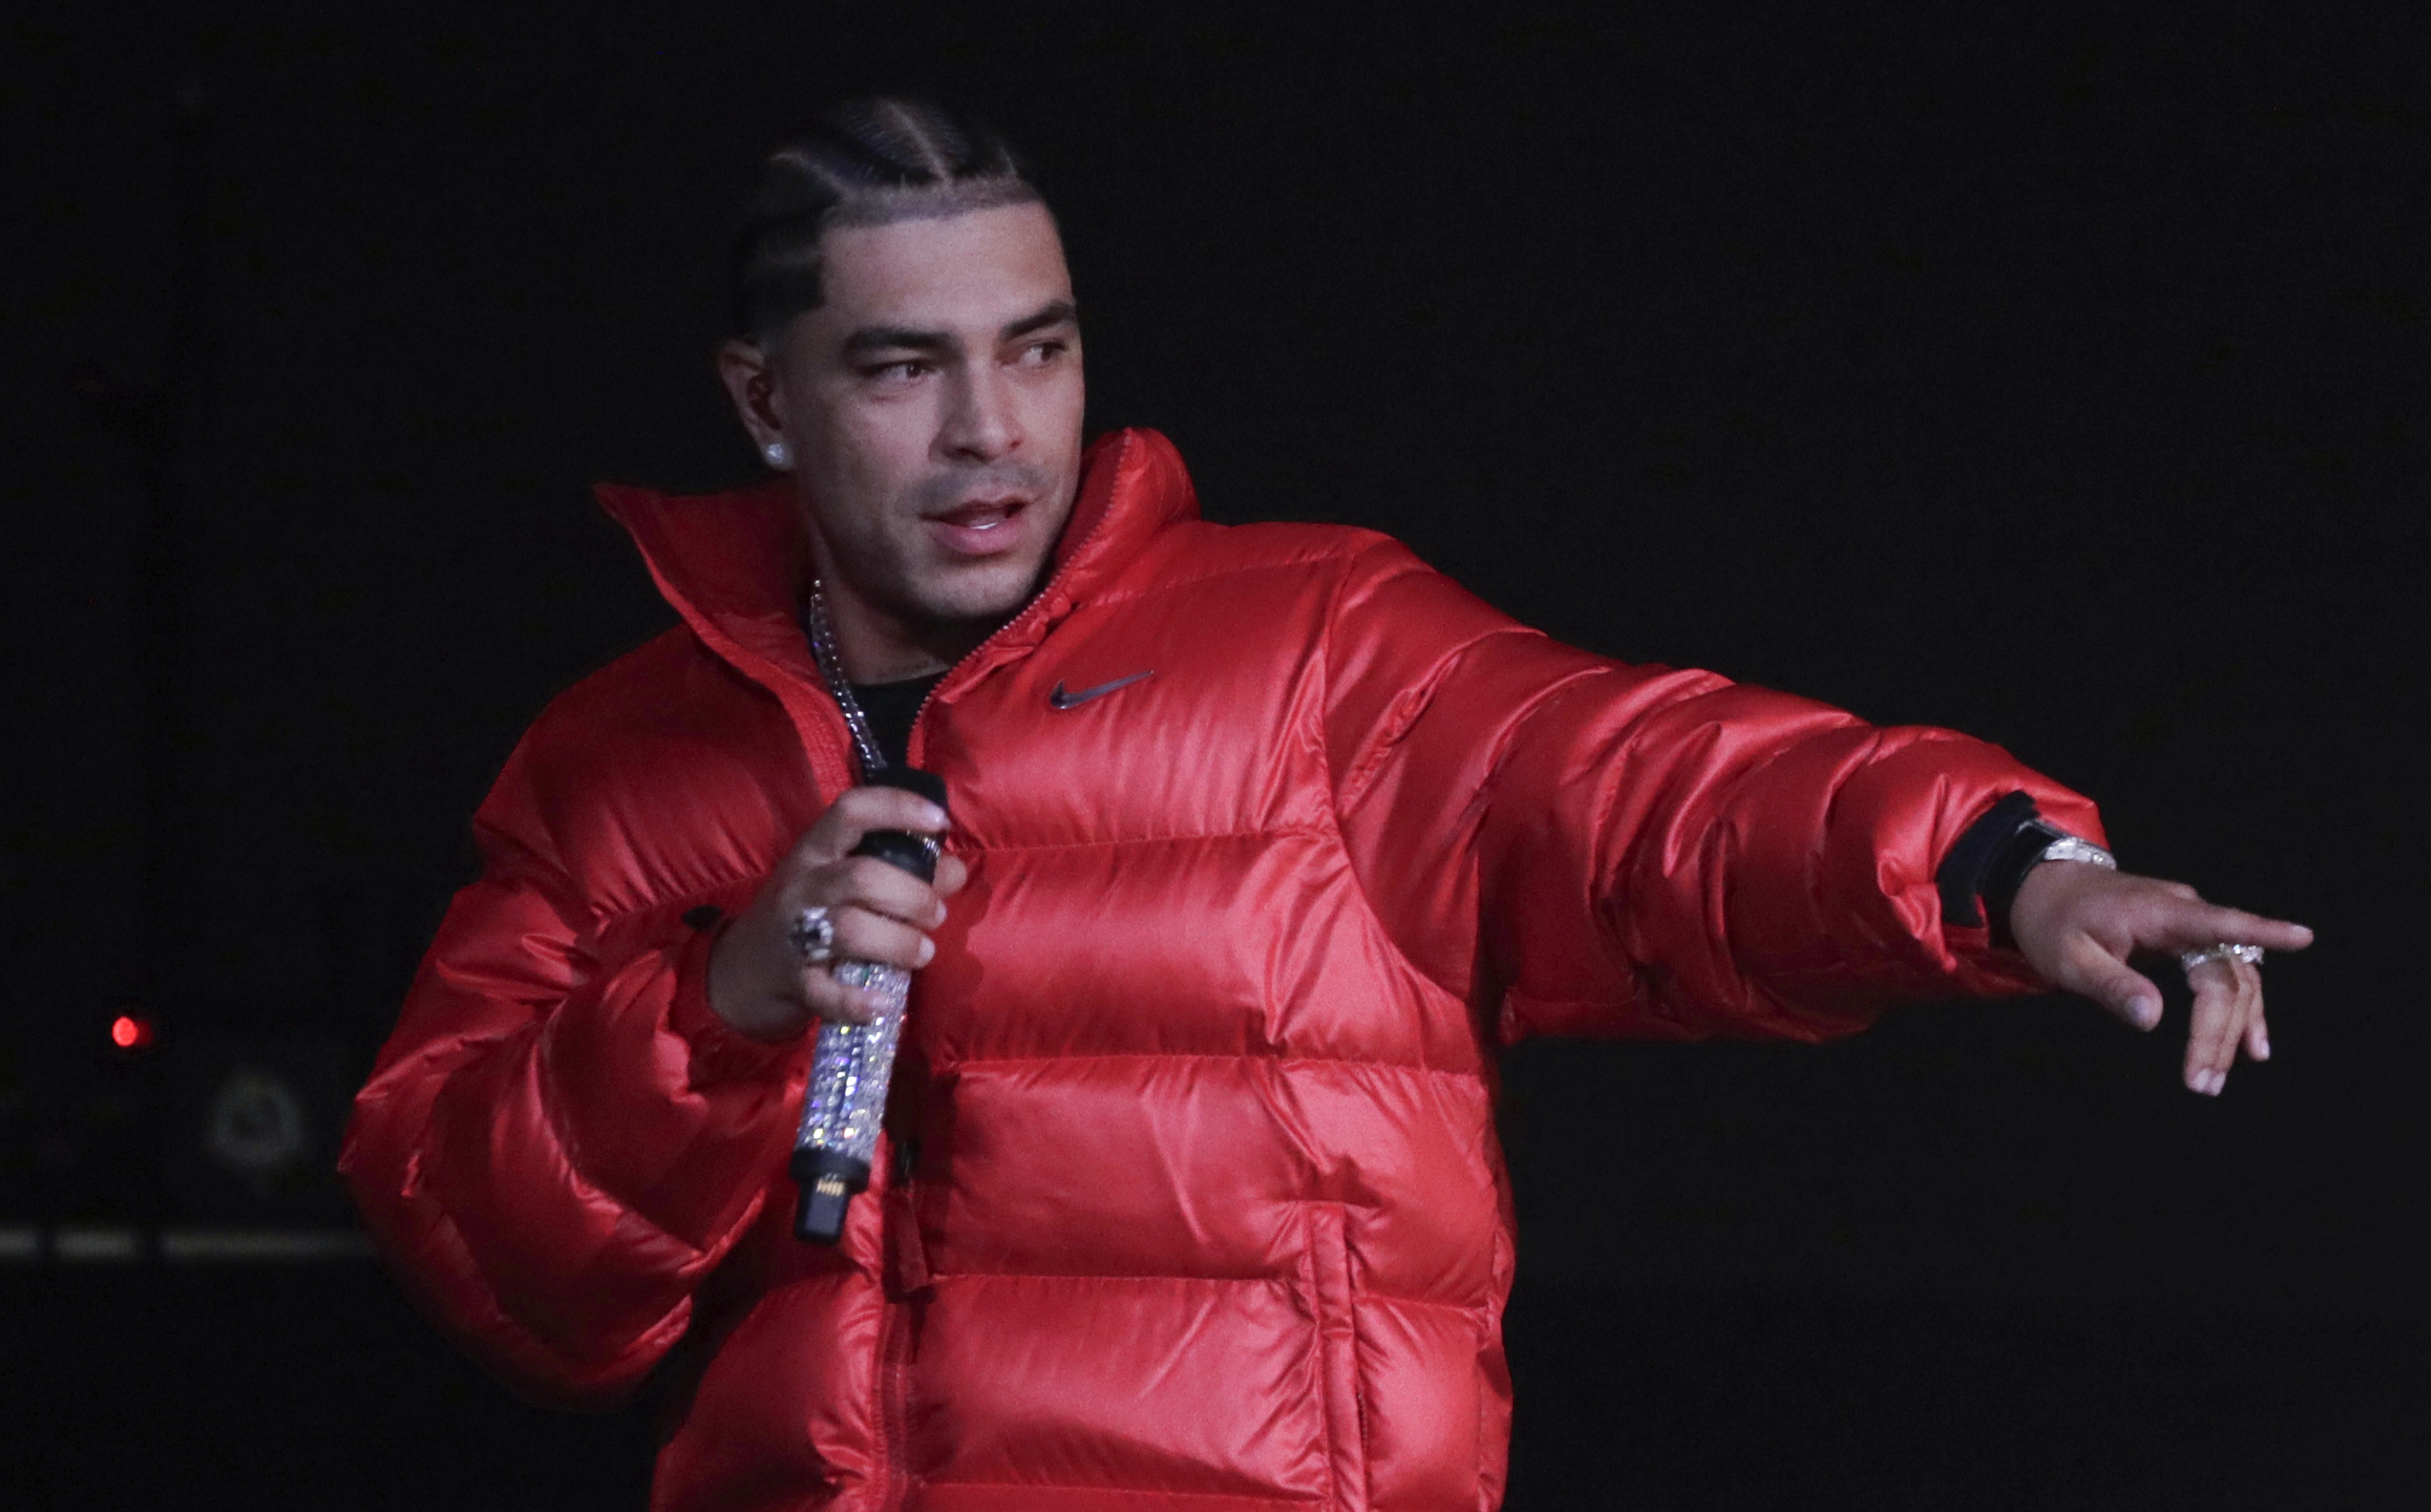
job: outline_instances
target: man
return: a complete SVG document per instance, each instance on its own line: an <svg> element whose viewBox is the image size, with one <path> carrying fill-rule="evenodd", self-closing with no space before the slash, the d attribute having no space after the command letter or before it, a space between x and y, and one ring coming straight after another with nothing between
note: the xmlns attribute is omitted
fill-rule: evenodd
<svg viewBox="0 0 2431 1512"><path fill-rule="evenodd" d="M379 1239L445 1326L523 1390L556 1401L611 1401L684 1342L653 1495L660 1507L1466 1507L1499 1501L1509 1420L1499 1325L1514 1260L1490 1094L1495 1048L1534 1032L1822 1038L1906 998L2067 989L2150 1028L2160 993L2124 962L2133 949L2195 953L2187 1085L2215 1094L2238 1054L2268 1055L2258 975L2245 947L2301 948L2309 935L2107 867L2090 804L1950 731L1873 728L1842 712L1700 673L1612 664L1514 625L1378 535L1332 527L1204 525L1171 446L1145 431L1081 444L1081 340L1055 223L998 143L937 108L875 100L835 109L773 156L740 260L740 326L720 371L772 483L705 499L603 490L684 623L562 695L527 735L476 821L490 867L452 907L351 1129L344 1165ZM917 971L880 1168L834 1248L796 1240L784 1166L813 1023L865 1015L834 957ZM866 832L891 827L945 842L933 885L849 853ZM854 786L857 771L905 761L944 776L952 818L907 791Z"/></svg>

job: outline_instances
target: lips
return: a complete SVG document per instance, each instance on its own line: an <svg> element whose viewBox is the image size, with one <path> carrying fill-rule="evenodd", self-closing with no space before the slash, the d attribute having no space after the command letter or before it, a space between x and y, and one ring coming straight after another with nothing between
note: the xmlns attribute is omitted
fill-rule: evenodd
<svg viewBox="0 0 2431 1512"><path fill-rule="evenodd" d="M1014 498L998 500L974 500L938 517L942 522L967 528L987 528L998 523L1023 507L1026 501Z"/></svg>
<svg viewBox="0 0 2431 1512"><path fill-rule="evenodd" d="M1029 505L1026 499L1015 496L969 500L950 509L925 518L943 545L962 556L991 556L1013 546L1020 533L1013 527Z"/></svg>

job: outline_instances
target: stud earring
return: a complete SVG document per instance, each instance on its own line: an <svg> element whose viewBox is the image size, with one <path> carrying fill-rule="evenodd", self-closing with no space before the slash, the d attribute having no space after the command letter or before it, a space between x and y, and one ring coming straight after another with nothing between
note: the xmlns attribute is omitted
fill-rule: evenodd
<svg viewBox="0 0 2431 1512"><path fill-rule="evenodd" d="M783 469L788 465L790 458L789 449L782 440L770 440L763 448L763 455L769 466L778 469Z"/></svg>

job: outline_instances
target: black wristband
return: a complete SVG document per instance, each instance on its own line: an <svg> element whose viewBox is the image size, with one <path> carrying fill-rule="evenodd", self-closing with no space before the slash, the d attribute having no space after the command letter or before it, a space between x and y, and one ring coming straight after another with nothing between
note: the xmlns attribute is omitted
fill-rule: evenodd
<svg viewBox="0 0 2431 1512"><path fill-rule="evenodd" d="M2037 816L2020 825L1994 854L1987 869L1981 894L1985 915L1989 922L1993 943L2004 947L2015 945L2008 924L2012 905L2027 875L2054 841L2066 838L2065 833Z"/></svg>
<svg viewBox="0 0 2431 1512"><path fill-rule="evenodd" d="M1936 879L1945 920L1971 928L1986 923L1983 904L1990 901L1990 881L1997 862L2006 858L2014 842L2028 824L2039 826L2039 814L2029 793L2018 789L2003 796L1960 836L1936 871ZM2005 928L2005 907L2024 872L2022 864L2001 901L1999 927Z"/></svg>

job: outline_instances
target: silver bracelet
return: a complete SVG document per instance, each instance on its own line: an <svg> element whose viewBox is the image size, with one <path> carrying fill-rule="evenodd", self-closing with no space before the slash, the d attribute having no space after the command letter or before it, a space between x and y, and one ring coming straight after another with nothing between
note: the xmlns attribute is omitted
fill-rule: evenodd
<svg viewBox="0 0 2431 1512"><path fill-rule="evenodd" d="M2117 870L2116 858L2109 852L2091 842L2073 836L2060 834L2047 845L2027 868L2052 861L2071 861L2093 865L2106 870Z"/></svg>

